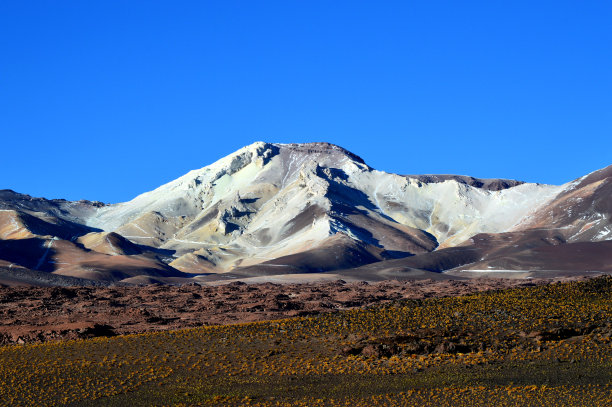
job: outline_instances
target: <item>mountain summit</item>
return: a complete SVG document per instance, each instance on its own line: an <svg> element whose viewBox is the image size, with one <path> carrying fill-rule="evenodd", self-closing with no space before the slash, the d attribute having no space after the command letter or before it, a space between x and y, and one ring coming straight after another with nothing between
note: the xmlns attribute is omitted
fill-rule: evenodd
<svg viewBox="0 0 612 407"><path fill-rule="evenodd" d="M596 242L611 238L609 201L610 175L607 170L561 186L556 186L449 175L397 175L374 170L355 154L329 143L279 144L256 142L205 167L192 171L173 181L124 203L109 205L88 202L48 201L6 191L0 194L0 257L11 267L45 271L58 275L106 281L146 282L196 279L345 270L368 265L404 264L405 269L429 270L415 259L429 256L435 264L446 253L476 253L474 248L466 248L472 237L483 234L523 236L526 246L535 244L525 231L558 230L560 242ZM437 272L476 263L470 258L457 262L457 256L451 256ZM39 248L27 256L25 246ZM549 220L546 214L551 211L559 214ZM587 204L592 197L598 204L592 207Z"/></svg>

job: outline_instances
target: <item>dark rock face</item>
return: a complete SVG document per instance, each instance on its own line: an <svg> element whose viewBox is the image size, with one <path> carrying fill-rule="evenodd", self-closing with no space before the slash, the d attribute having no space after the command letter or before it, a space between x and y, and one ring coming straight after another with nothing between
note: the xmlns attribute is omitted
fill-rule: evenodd
<svg viewBox="0 0 612 407"><path fill-rule="evenodd" d="M282 145L289 150L307 155L318 154L336 155L343 156L347 156L356 161L360 163L365 164L365 162L362 158L355 154L339 146L330 143L324 142L312 142L314 143L296 144L288 144Z"/></svg>
<svg viewBox="0 0 612 407"><path fill-rule="evenodd" d="M497 191L514 187L525 183L522 181L503 179L481 179L468 176L456 175L426 174L428 175L406 175L407 177L416 179L421 182L426 183L440 183L449 180L453 180L466 185L490 191Z"/></svg>

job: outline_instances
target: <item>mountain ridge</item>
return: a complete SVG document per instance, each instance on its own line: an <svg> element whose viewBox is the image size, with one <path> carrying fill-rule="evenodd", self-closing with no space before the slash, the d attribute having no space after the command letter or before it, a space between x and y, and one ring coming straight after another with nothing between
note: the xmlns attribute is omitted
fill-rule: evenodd
<svg viewBox="0 0 612 407"><path fill-rule="evenodd" d="M563 232L564 243L605 240L611 236L609 198L612 191L610 166L560 186L501 179L485 179L456 175L398 175L373 169L360 157L339 146L328 143L286 144L255 142L207 166L193 170L174 180L123 203L111 204L83 201L47 200L5 190L0 191L0 238L16 240L23 238L57 239L69 241L71 245L56 244L72 256L57 254L44 261L73 263L69 266L48 268L54 273L78 277L99 275L100 280L122 281L121 267L133 267L136 257L145 269L156 270L155 278L166 278L168 282L211 276L220 278L233 270L243 274L258 268L269 273L326 272L399 259L408 258L457 247L478 234L521 233L531 237L518 243L533 246L533 236L523 231L548 227ZM15 264L15 256L4 255L0 246L0 258ZM557 215L551 220L545 216L550 211ZM278 259L289 263L280 265Z"/></svg>

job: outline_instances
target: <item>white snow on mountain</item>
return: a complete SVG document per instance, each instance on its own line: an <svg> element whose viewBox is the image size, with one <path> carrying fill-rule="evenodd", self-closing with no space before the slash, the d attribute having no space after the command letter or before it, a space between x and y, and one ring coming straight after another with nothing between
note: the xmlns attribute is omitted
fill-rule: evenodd
<svg viewBox="0 0 612 407"><path fill-rule="evenodd" d="M524 183L496 190L473 186L452 178L427 182L414 177L392 174L372 169L358 157L339 147L325 143L297 144L275 144L256 142L207 166L189 173L152 191L140 195L128 202L104 206L85 221L89 226L116 232L135 242L175 251L175 257L191 254L189 261L201 261L204 267L227 269L237 265L249 265L316 247L336 232L387 250L403 251L402 235L424 240L421 230L433 236L441 247L454 246L480 232L502 232L510 229L557 195L563 186Z"/></svg>

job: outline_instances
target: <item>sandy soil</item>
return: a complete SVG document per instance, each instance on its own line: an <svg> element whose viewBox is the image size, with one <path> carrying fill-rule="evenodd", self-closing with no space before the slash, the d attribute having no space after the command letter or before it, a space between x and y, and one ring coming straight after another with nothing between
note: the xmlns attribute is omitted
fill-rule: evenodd
<svg viewBox="0 0 612 407"><path fill-rule="evenodd" d="M153 285L136 287L0 287L0 344L39 342L62 339L72 339L193 327L214 324L225 324L276 319L371 305L396 300L463 295L474 292L548 283L555 280L535 279L527 280L513 279L478 279L458 281L454 280L438 281L428 280L399 282L391 280L374 283L338 281L302 284L276 284L272 283L248 284L237 282L215 286L188 285L184 286L171 286Z"/></svg>

